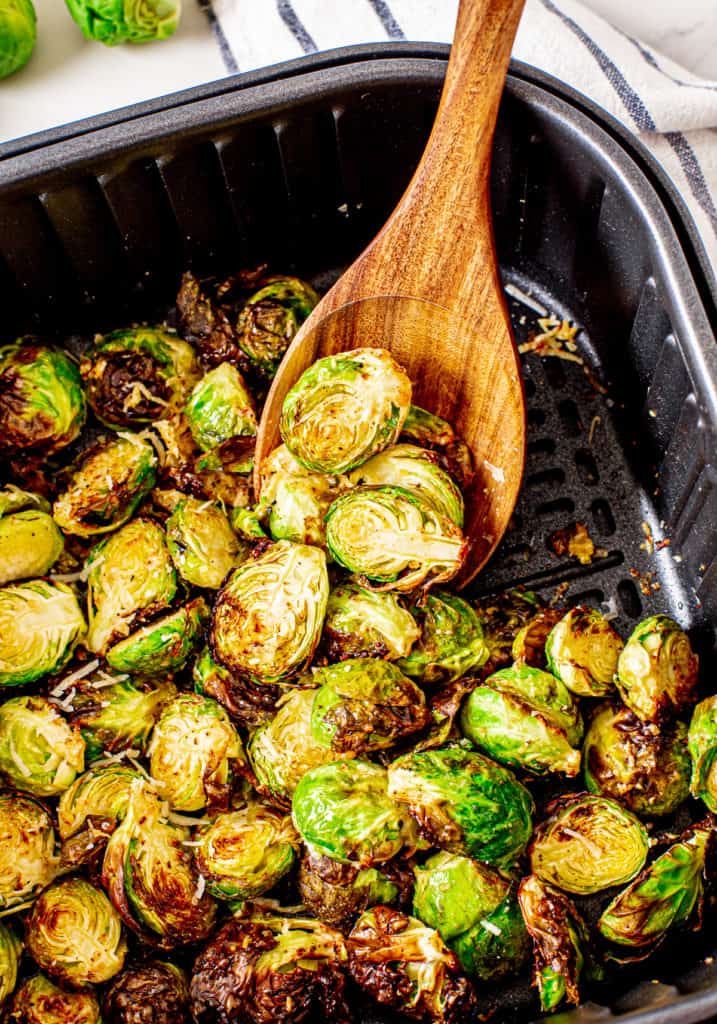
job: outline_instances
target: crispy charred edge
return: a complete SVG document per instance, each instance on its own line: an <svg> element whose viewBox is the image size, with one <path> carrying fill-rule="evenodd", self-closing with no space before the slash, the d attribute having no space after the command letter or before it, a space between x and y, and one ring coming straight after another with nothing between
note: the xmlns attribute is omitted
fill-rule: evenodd
<svg viewBox="0 0 717 1024"><path fill-rule="evenodd" d="M282 694L282 689L276 684L257 684L248 679L239 677L225 669L231 675L231 679L222 679L218 673L211 674L202 685L203 693L211 697L221 704L238 724L247 729L253 729L269 721L275 713L276 705Z"/></svg>
<svg viewBox="0 0 717 1024"><path fill-rule="evenodd" d="M360 869L356 866L340 863L307 848L304 852L300 863L298 884L302 901L312 914L325 923L347 933L357 918L369 905L369 891L367 887L355 888L354 884ZM395 904L402 911L410 911L414 885L413 861L409 859L395 859L380 865L379 871L398 888L398 893Z"/></svg>
<svg viewBox="0 0 717 1024"><path fill-rule="evenodd" d="M580 953L571 938L569 926L570 922L581 937L587 937L586 929L573 904L566 895L544 883L539 883L543 895L537 901L529 899L527 889L534 875L522 880L518 889L518 898L525 924L533 944L534 961L533 968L533 984L537 987L542 999L543 973L547 967L562 977L565 985L565 999L575 1005L579 1005Z"/></svg>
<svg viewBox="0 0 717 1024"><path fill-rule="evenodd" d="M226 361L236 365L243 374L250 375L251 364L239 346L231 308L222 302L242 280L241 274L218 284L212 279L199 280L190 272L186 272L182 277L176 302L182 336L196 347L201 363L208 370ZM265 268L258 268L259 277L253 282L246 278L246 290L256 284L261 278Z"/></svg>
<svg viewBox="0 0 717 1024"><path fill-rule="evenodd" d="M72 502L73 515L78 523L87 527L102 527L110 525L121 515L126 515L131 505L137 501L137 481L131 476L122 481L113 478L111 490L105 492L83 490L83 505L80 509L76 501ZM90 460L108 445L108 439L105 437L83 451L72 471L67 471L67 486L71 487L74 475L84 469Z"/></svg>
<svg viewBox="0 0 717 1024"><path fill-rule="evenodd" d="M547 659L545 653L545 644L549 635L553 628L564 616L566 609L546 607L539 610L523 627L526 631L521 641L520 650L514 660L516 664L523 664L543 670L547 668Z"/></svg>
<svg viewBox="0 0 717 1024"><path fill-rule="evenodd" d="M58 445L52 440L53 421L37 408L30 420L25 413L27 401L23 393L23 380L17 368L17 364L31 364L46 347L33 339L21 346L13 356L13 364L0 369L0 451L7 456L20 456L24 462L29 450L30 457L53 453ZM21 433L16 433L11 424L17 419L24 420L25 426Z"/></svg>
<svg viewBox="0 0 717 1024"><path fill-rule="evenodd" d="M412 750L416 752L438 748L454 737L459 738L454 723L464 699L477 686L478 680L467 675L457 680L443 683L432 689L427 698L427 709L429 713L428 725L420 736L412 736L404 738L388 750L376 752L377 759L386 766L399 756Z"/></svg>
<svg viewBox="0 0 717 1024"><path fill-rule="evenodd" d="M359 657L387 659L390 653L388 646L383 641L378 639L373 642L362 642L355 634L336 629L330 623L325 621L319 648L319 653L331 663Z"/></svg>
<svg viewBox="0 0 717 1024"><path fill-rule="evenodd" d="M357 753L365 750L369 736L375 733L382 736L389 737L394 741L415 733L426 727L432 720L431 712L425 704L395 705L350 699L344 699L328 710L324 717L324 721L335 729L331 742L331 749L340 754L353 752Z"/></svg>
<svg viewBox="0 0 717 1024"><path fill-rule="evenodd" d="M114 1024L145 1024L150 1019L153 1024L186 1024L188 1009L188 990L182 979L165 964L158 961L150 961L146 963L138 963L126 968L113 980L103 999L102 1010L106 1019Z"/></svg>
<svg viewBox="0 0 717 1024"><path fill-rule="evenodd" d="M516 633L530 621L542 607L540 603L521 594L520 589L516 589L474 601L473 606L484 629L485 639L490 651L490 656L480 671L481 678L486 678L501 668L510 666L513 662L512 647Z"/></svg>
<svg viewBox="0 0 717 1024"><path fill-rule="evenodd" d="M117 826L116 819L93 815L87 817L83 826L78 832L64 840L61 847L61 867L71 871L84 866L88 870L91 880L97 884L101 882L102 861L107 842Z"/></svg>
<svg viewBox="0 0 717 1024"><path fill-rule="evenodd" d="M149 353L138 351L103 351L93 353L81 363L80 374L87 385L87 397L92 410L100 421L117 426L130 427L138 423L150 422L161 417L171 396L172 392L157 363ZM158 400L153 402L144 392L136 401L134 397L138 381L145 389ZM133 399L132 408L127 408L127 402L132 395Z"/></svg>

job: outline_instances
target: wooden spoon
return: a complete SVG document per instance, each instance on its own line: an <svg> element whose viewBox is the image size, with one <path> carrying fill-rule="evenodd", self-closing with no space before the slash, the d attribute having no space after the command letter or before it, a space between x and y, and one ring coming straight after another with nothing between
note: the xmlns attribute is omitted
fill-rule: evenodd
<svg viewBox="0 0 717 1024"><path fill-rule="evenodd" d="M278 427L284 397L304 370L319 357L359 347L384 347L403 365L414 385L413 402L449 421L472 450L477 471L466 495L466 534L470 542L467 561L455 584L465 586L481 569L506 530L518 496L525 459L525 403L519 361L500 280L491 221L489 179L493 135L511 49L525 0L461 0L452 50L439 109L426 150L404 196L380 233L320 302L295 337L278 370L265 405L257 437L255 483L258 495L261 462L281 441Z"/></svg>

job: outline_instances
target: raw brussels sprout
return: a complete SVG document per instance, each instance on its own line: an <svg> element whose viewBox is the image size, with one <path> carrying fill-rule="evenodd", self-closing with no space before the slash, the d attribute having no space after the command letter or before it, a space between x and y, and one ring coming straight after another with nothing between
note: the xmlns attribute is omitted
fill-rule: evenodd
<svg viewBox="0 0 717 1024"><path fill-rule="evenodd" d="M565 685L547 672L525 665L518 665L497 672L487 678L471 692L461 714L461 729L474 745L500 763L512 768L522 768L539 775L549 772L561 772L568 776L576 776L580 770L581 756L578 748L582 734L582 721L578 705Z"/></svg>
<svg viewBox="0 0 717 1024"><path fill-rule="evenodd" d="M533 804L531 796L510 771L478 753L458 745L443 748L408 753L395 760L388 768L388 793L393 799L406 804L419 825L422 834L433 844L451 852L466 855L499 867L509 867L523 853L531 833Z"/></svg>
<svg viewBox="0 0 717 1024"><path fill-rule="evenodd" d="M269 379L274 376L285 353L299 328L319 301L318 294L305 282L295 277L271 277L267 283L249 298L239 315L237 325L237 342L253 367Z"/></svg>
<svg viewBox="0 0 717 1024"><path fill-rule="evenodd" d="M373 582L385 584L385 589L412 590L421 585L425 587L452 579L460 570L468 547L461 531L452 521L436 512L424 499L400 487L392 486L367 486L356 488L336 500L326 516L327 545L335 560L350 571L364 576Z"/></svg>
<svg viewBox="0 0 717 1024"><path fill-rule="evenodd" d="M0 686L21 686L32 682L63 667L70 658L79 640L83 638L86 628L85 620L74 592L64 584L38 579L6 586L0 589Z"/></svg>
<svg viewBox="0 0 717 1024"><path fill-rule="evenodd" d="M236 437L255 437L257 430L257 422L250 394L239 371L227 361L209 371L194 388L184 411L194 440L203 451L210 451ZM244 471L250 468L249 459Z"/></svg>
<svg viewBox="0 0 717 1024"><path fill-rule="evenodd" d="M618 660L616 684L624 703L643 721L661 721L683 711L694 701L699 659L693 652L688 637L671 618L657 614L646 619L633 630Z"/></svg>
<svg viewBox="0 0 717 1024"><path fill-rule="evenodd" d="M195 692L214 699L228 711L231 717L244 727L252 729L269 721L276 710L276 705L281 693L278 687L254 684L248 680L236 677L213 660L209 651L205 648L196 661L193 670L193 679Z"/></svg>
<svg viewBox="0 0 717 1024"><path fill-rule="evenodd" d="M479 618L467 602L455 595L440 591L426 595L411 607L411 611L420 628L420 636L409 654L399 661L399 666L404 673L424 684L433 684L455 680L482 666L487 659L489 653Z"/></svg>
<svg viewBox="0 0 717 1024"><path fill-rule="evenodd" d="M112 644L129 635L133 626L140 617L144 621L156 615L170 605L177 591L176 573L169 554L162 529L152 520L140 517L131 521L93 548L88 559L88 608L89 628L86 645L90 651L103 655Z"/></svg>
<svg viewBox="0 0 717 1024"><path fill-rule="evenodd" d="M132 791L132 783L144 777L138 771L125 765L111 763L92 767L76 778L72 785L61 794L57 810L58 830L62 839L67 840L87 828L97 826L105 822L110 823L112 827L126 816Z"/></svg>
<svg viewBox="0 0 717 1024"><path fill-rule="evenodd" d="M705 699L695 709L689 726L688 741L692 764L691 785L691 795L703 800L710 811L717 814L717 695Z"/></svg>
<svg viewBox="0 0 717 1024"><path fill-rule="evenodd" d="M220 814L205 828L198 833L199 844L194 851L200 873L206 881L207 891L217 898L230 900L254 898L271 889L292 867L299 842L290 817L255 802L230 813Z"/></svg>
<svg viewBox="0 0 717 1024"><path fill-rule="evenodd" d="M134 673L141 677L157 677L167 673L174 673L184 667L197 645L201 642L204 626L209 617L209 609L203 597L197 597L183 606L141 628L110 648L105 655L109 666L117 671Z"/></svg>
<svg viewBox="0 0 717 1024"><path fill-rule="evenodd" d="M322 636L322 647L331 662L358 657L380 657L392 661L407 656L420 635L420 631L413 616L400 604L397 596L389 592L378 592L367 589L350 580L334 587L329 594Z"/></svg>
<svg viewBox="0 0 717 1024"><path fill-rule="evenodd" d="M547 669L547 660L545 650L546 641L553 628L563 617L564 613L562 609L548 607L538 610L521 629L516 633L511 652L515 664L524 664L541 669Z"/></svg>
<svg viewBox="0 0 717 1024"><path fill-rule="evenodd" d="M206 589L218 589L231 569L243 559L242 555L246 553L232 529L226 514L217 503L200 501L195 498L188 497L182 499L166 523L167 544L174 564L180 576L189 583Z"/></svg>
<svg viewBox="0 0 717 1024"><path fill-rule="evenodd" d="M311 1020L330 1020L336 1024L347 1024L350 1018L343 996L344 981L343 968L347 959L345 941L342 935L311 918L282 916L257 910L246 917L230 919L213 937L196 961L190 987L192 1017L196 1024L226 1024L240 1020L246 1024L299 1024Z"/></svg>
<svg viewBox="0 0 717 1024"><path fill-rule="evenodd" d="M0 706L0 769L17 789L39 796L55 796L67 788L84 768L85 743L77 728L70 726L51 703L43 697L22 696L10 699Z"/></svg>
<svg viewBox="0 0 717 1024"><path fill-rule="evenodd" d="M366 761L335 761L315 768L303 775L295 790L292 802L292 812L294 823L303 840L317 851L340 862L356 864L360 867L371 867L389 860L406 848L410 853L418 841L415 826L410 816L387 792L387 774L385 769Z"/></svg>
<svg viewBox="0 0 717 1024"><path fill-rule="evenodd" d="M42 805L30 797L13 792L0 791L0 915L30 906L36 895L56 877L59 869L59 861L55 834L50 816Z"/></svg>
<svg viewBox="0 0 717 1024"><path fill-rule="evenodd" d="M155 484L157 456L152 444L128 434L97 445L85 453L72 476L69 486L54 503L53 514L57 523L65 533L85 537L101 534L114 530L129 520L136 508Z"/></svg>
<svg viewBox="0 0 717 1024"><path fill-rule="evenodd" d="M489 657L483 667L482 675L486 676L500 668L510 666L514 661L512 649L519 631L531 621L541 607L537 596L531 592L515 589L475 602L474 606L484 631L485 640L489 651Z"/></svg>
<svg viewBox="0 0 717 1024"><path fill-rule="evenodd" d="M424 925L421 921L388 907L378 906L363 913L348 937L349 969L353 980L379 1004L393 1008L411 1019L439 1024L462 1024L477 1017L478 1003L472 984L461 972L458 959L446 946L437 931Z"/></svg>
<svg viewBox="0 0 717 1024"><path fill-rule="evenodd" d="M62 534L50 515L40 510L27 510L8 515L0 519L0 585L18 580L42 576L48 572L62 553L64 546Z"/></svg>
<svg viewBox="0 0 717 1024"><path fill-rule="evenodd" d="M106 981L122 969L127 949L120 918L105 894L80 877L73 877L55 882L40 895L34 904L26 925L26 944L29 951L41 969L55 979L73 986L81 987Z"/></svg>
<svg viewBox="0 0 717 1024"><path fill-rule="evenodd" d="M396 444L373 456L349 474L349 480L354 486L365 485L397 485L422 497L442 515L450 519L459 527L463 527L464 515L464 504L461 492L449 475L439 464L437 456L428 450L409 444Z"/></svg>
<svg viewBox="0 0 717 1024"><path fill-rule="evenodd" d="M27 979L17 991L12 1002L8 1024L102 1024L99 1006L95 993L91 990L69 991L57 986L43 974L37 974Z"/></svg>
<svg viewBox="0 0 717 1024"><path fill-rule="evenodd" d="M75 440L84 425L86 412L84 395L78 368L66 353L29 342L23 345L22 340L0 349L0 452L5 455L21 455L25 458L35 453L47 456L55 453Z"/></svg>
<svg viewBox="0 0 717 1024"><path fill-rule="evenodd" d="M133 683L130 679L119 679L116 683L98 689L89 684L80 683L72 701L73 709L69 716L74 725L79 726L86 745L86 758L91 762L106 754L113 754L128 748L144 751L150 733L163 709L176 696L176 688L170 680L159 682L154 686Z"/></svg>
<svg viewBox="0 0 717 1024"><path fill-rule="evenodd" d="M672 813L688 797L691 765L687 744L687 728L681 721L660 729L653 723L642 722L627 708L607 703L599 708L593 718L586 734L583 749L584 779L589 791L614 798L637 815L650 818Z"/></svg>
<svg viewBox="0 0 717 1024"><path fill-rule="evenodd" d="M36 38L36 15L32 0L4 0L0 10L0 80L22 68L28 61L34 49Z"/></svg>
<svg viewBox="0 0 717 1024"><path fill-rule="evenodd" d="M350 659L314 670L311 683L318 686L313 704L311 721L312 733L316 741L341 755L347 752L366 753L392 746L396 741L426 727L431 720L423 692L392 663L378 659Z"/></svg>
<svg viewBox="0 0 717 1024"><path fill-rule="evenodd" d="M87 39L99 41L107 45L129 42L138 43L164 39L173 34L179 22L182 0L66 0L69 12Z"/></svg>
<svg viewBox="0 0 717 1024"><path fill-rule="evenodd" d="M466 973L483 981L489 981L520 970L528 956L528 937L516 896L515 885L496 871L469 858L441 851L416 868L416 883L412 913L426 924L437 929L441 937L457 956Z"/></svg>
<svg viewBox="0 0 717 1024"><path fill-rule="evenodd" d="M156 960L130 965L114 978L104 997L102 1006L104 1018L112 1024L184 1024L188 1018L189 1000L189 989L187 979L183 971L174 964Z"/></svg>
<svg viewBox="0 0 717 1024"><path fill-rule="evenodd" d="M568 892L580 895L595 893L630 880L639 872L645 862L649 846L646 828L632 813L610 798L588 794L574 794L557 798L548 806L549 816L534 832L529 851L532 870L541 880Z"/></svg>
<svg viewBox="0 0 717 1024"><path fill-rule="evenodd" d="M473 462L470 450L463 440L458 437L450 424L434 414L412 404L401 430L400 440L414 443L422 447L431 449L438 454L444 467L464 490L470 482L473 475Z"/></svg>
<svg viewBox="0 0 717 1024"><path fill-rule="evenodd" d="M410 404L412 385L405 372L385 349L360 348L319 359L303 373L284 399L280 424L281 436L288 449L306 468L323 473L343 473L360 465L373 455L397 441Z"/></svg>
<svg viewBox="0 0 717 1024"><path fill-rule="evenodd" d="M22 951L22 944L13 931L0 921L0 1009L15 989L19 959Z"/></svg>
<svg viewBox="0 0 717 1024"><path fill-rule="evenodd" d="M176 811L196 811L208 805L216 809L227 809L234 775L243 769L245 762L241 740L223 708L214 700L195 694L182 693L166 706L154 728L148 750L151 776L162 785L162 795Z"/></svg>
<svg viewBox="0 0 717 1024"><path fill-rule="evenodd" d="M312 659L321 631L328 597L329 585L324 552L315 547L279 541L232 572L217 596L210 629L210 646L212 655L221 665L239 675L247 675L258 683L275 683L289 678L306 668Z"/></svg>
<svg viewBox="0 0 717 1024"><path fill-rule="evenodd" d="M0 516L6 516L16 512L31 509L50 513L51 508L50 504L43 496L23 490L13 484L7 484L0 489Z"/></svg>
<svg viewBox="0 0 717 1024"><path fill-rule="evenodd" d="M606 696L613 688L613 681L620 653L624 645L622 640L607 620L597 611L589 607L577 606L569 611L552 629L545 644L548 669L574 693L580 696L597 697Z"/></svg>

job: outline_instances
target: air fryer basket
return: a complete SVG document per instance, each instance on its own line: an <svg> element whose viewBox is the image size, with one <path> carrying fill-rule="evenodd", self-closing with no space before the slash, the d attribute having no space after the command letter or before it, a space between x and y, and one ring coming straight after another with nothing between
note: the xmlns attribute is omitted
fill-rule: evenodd
<svg viewBox="0 0 717 1024"><path fill-rule="evenodd" d="M623 636L644 615L664 610L689 630L708 674L713 670L717 596L717 346L700 294L707 289L682 249L690 230L672 220L655 187L617 138L562 94L560 84L515 65L509 78L498 127L493 177L495 231L504 277L552 311L583 326L578 339L585 365L531 356L524 363L530 439L526 475L512 528L477 583L476 592L491 592L522 582L549 598L564 581L569 602L584 601L614 613ZM4 146L0 158L0 287L5 341L27 330L59 338L163 314L171 305L181 269L218 273L266 260L279 270L298 272L325 288L372 236L397 200L425 144L445 71L445 48L409 46L349 49L223 82ZM612 1015L652 1023L704 1021L717 1012L717 969L711 962L709 940L702 938L626 977L625 985L595 995L610 1011L592 1004L552 1019L577 1023ZM556 528L584 522L604 555L587 565L553 555L547 541ZM497 1020L526 1020L535 1009L523 983L501 993ZM535 313L515 300L510 301L519 341L535 328ZM388 1019L368 1013L365 1022Z"/></svg>

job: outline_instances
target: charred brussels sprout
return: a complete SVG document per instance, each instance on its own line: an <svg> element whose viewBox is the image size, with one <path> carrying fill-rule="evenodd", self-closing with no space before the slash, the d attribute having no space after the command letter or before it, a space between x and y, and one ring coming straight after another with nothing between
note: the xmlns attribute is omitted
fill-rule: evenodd
<svg viewBox="0 0 717 1024"><path fill-rule="evenodd" d="M420 628L420 637L407 657L400 659L399 666L402 671L424 684L449 682L469 673L483 665L489 653L480 621L473 609L462 599L446 592L436 592L427 595L412 607L411 611Z"/></svg>
<svg viewBox="0 0 717 1024"><path fill-rule="evenodd" d="M466 543L462 533L453 521L441 515L421 497L397 486L366 486L357 488L335 500L326 517L327 545L335 560L350 571L359 574L376 583L384 584L386 589L411 590L421 586L425 587L452 579L460 569L466 554Z"/></svg>
<svg viewBox="0 0 717 1024"><path fill-rule="evenodd" d="M104 822L112 826L126 816L132 791L132 782L143 778L139 771L120 764L108 764L91 768L76 778L72 785L61 794L57 810L58 828L61 839L66 840L86 829L90 830L98 826L98 832Z"/></svg>
<svg viewBox="0 0 717 1024"><path fill-rule="evenodd" d="M439 466L437 456L431 452L413 445L401 444L394 445L375 455L348 475L353 486L366 485L386 485L395 484L422 497L440 513L462 528L464 517L464 507L462 493L449 475Z"/></svg>
<svg viewBox="0 0 717 1024"><path fill-rule="evenodd" d="M185 409L185 414L195 441L203 451L210 451L237 437L254 437L258 428L252 400L239 371L231 363L223 363L206 374L194 388ZM238 471L248 471L251 464L249 458L244 468Z"/></svg>
<svg viewBox="0 0 717 1024"><path fill-rule="evenodd" d="M688 637L672 619L663 615L656 615L646 619L638 625L630 636L618 660L616 683L623 701L643 721L661 721L685 710L693 701L697 681L698 659L692 650Z"/></svg>
<svg viewBox="0 0 717 1024"><path fill-rule="evenodd" d="M452 426L445 420L415 405L411 405L401 431L400 439L434 451L439 455L441 463L463 489L469 484L473 475L473 462L470 450L463 440L457 436Z"/></svg>
<svg viewBox="0 0 717 1024"><path fill-rule="evenodd" d="M51 516L41 510L26 510L6 516L0 520L0 585L18 580L41 576L48 572L62 553L64 546L62 535Z"/></svg>
<svg viewBox="0 0 717 1024"><path fill-rule="evenodd" d="M42 805L30 797L3 790L0 794L0 915L29 906L37 894L55 878L60 868L55 834L50 816Z"/></svg>
<svg viewBox="0 0 717 1024"><path fill-rule="evenodd" d="M87 39L99 41L107 45L129 42L138 43L164 39L172 35L176 29L180 18L181 0L66 0L69 12Z"/></svg>
<svg viewBox="0 0 717 1024"><path fill-rule="evenodd" d="M418 731L428 725L431 720L422 691L393 664L379 659L352 659L314 670L311 683L318 685L312 709L312 732L315 740L338 754L368 752L389 747L399 739Z"/></svg>
<svg viewBox="0 0 717 1024"><path fill-rule="evenodd" d="M578 747L582 736L582 721L577 703L565 685L548 673L523 664L495 672L473 690L464 706L461 717L461 730L474 744L495 760L511 768L523 768L538 775L553 771L573 776L580 771L581 757Z"/></svg>
<svg viewBox="0 0 717 1024"><path fill-rule="evenodd" d="M437 929L442 938L457 956L464 970L484 982L520 970L528 955L528 938L516 896L515 885L496 871L471 859L441 851L416 868L416 884L412 912L426 924Z"/></svg>
<svg viewBox="0 0 717 1024"><path fill-rule="evenodd" d="M475 603L475 609L483 628L486 642L489 652L489 657L483 668L483 674L487 675L497 669L511 665L514 660L512 649L519 631L531 621L540 607L538 597L531 592L514 589L500 594L495 597L488 597Z"/></svg>
<svg viewBox="0 0 717 1024"><path fill-rule="evenodd" d="M409 753L395 760L388 768L388 793L393 799L408 805L424 836L433 844L451 852L466 855L499 867L509 867L523 853L531 833L533 802L531 796L510 771L478 753L458 745L443 748Z"/></svg>
<svg viewBox="0 0 717 1024"><path fill-rule="evenodd" d="M253 367L266 377L273 377L285 353L299 328L319 301L317 293L305 282L294 277L273 277L248 299L240 313L237 324L237 342Z"/></svg>
<svg viewBox="0 0 717 1024"><path fill-rule="evenodd" d="M22 949L22 944L13 931L0 921L0 1010L15 988L17 979L18 963Z"/></svg>
<svg viewBox="0 0 717 1024"><path fill-rule="evenodd" d="M698 704L693 714L689 728L688 741L692 764L691 787L692 795L703 800L710 811L717 814L717 696L711 696Z"/></svg>
<svg viewBox="0 0 717 1024"><path fill-rule="evenodd" d="M10 699L0 706L0 768L16 788L37 796L51 796L59 794L71 784L78 773L82 772L84 765L85 745L78 729L71 727L51 703L43 697L22 696Z"/></svg>
<svg viewBox="0 0 717 1024"><path fill-rule="evenodd" d="M254 684L248 680L236 677L213 660L209 651L205 648L197 659L193 669L193 679L195 692L214 699L225 708L233 719L246 728L254 728L267 722L274 714L281 692L278 687Z"/></svg>
<svg viewBox="0 0 717 1024"><path fill-rule="evenodd" d="M31 0L5 0L0 9L0 80L22 68L28 61L34 49L36 38L36 19L35 10Z"/></svg>
<svg viewBox="0 0 717 1024"><path fill-rule="evenodd" d="M113 981L104 997L102 1006L104 1018L112 1024L185 1024L188 1016L189 1002L189 986L184 972L173 964L155 960L126 967Z"/></svg>
<svg viewBox="0 0 717 1024"><path fill-rule="evenodd" d="M308 667L318 642L325 612L329 588L325 554L317 548L280 540L258 556L250 559L232 573L219 593L214 607L210 631L210 645L213 657L227 669L261 683L275 683L289 678Z"/></svg>
<svg viewBox="0 0 717 1024"><path fill-rule="evenodd" d="M361 867L371 867L389 860L406 848L410 852L415 846L417 838L414 823L409 815L387 792L387 772L369 761L336 761L313 769L302 777L295 790L292 803L293 822L304 841L320 853L343 863L354 863Z"/></svg>
<svg viewBox="0 0 717 1024"><path fill-rule="evenodd" d="M568 892L580 895L595 893L630 880L638 873L644 864L648 850L648 836L645 827L634 815L612 799L588 794L576 794L557 798L548 808L550 815L534 832L529 851L532 870L541 880Z"/></svg>
<svg viewBox="0 0 717 1024"><path fill-rule="evenodd" d="M208 805L214 808L227 808L232 783L236 770L241 770L245 763L241 740L223 708L214 700L195 694L179 694L164 710L153 730L148 752L152 777L162 784L162 795L176 811L196 811Z"/></svg>
<svg viewBox="0 0 717 1024"><path fill-rule="evenodd" d="M74 441L84 425L86 412L84 395L78 370L74 362L64 352L35 344L19 342L0 349L0 452L6 455L21 454L25 457L35 454L46 456L53 454Z"/></svg>
<svg viewBox="0 0 717 1024"><path fill-rule="evenodd" d="M420 635L420 631L413 616L400 604L397 596L388 592L374 592L350 581L335 586L329 595L322 637L322 646L331 662L358 657L380 657L391 661L406 657Z"/></svg>
<svg viewBox="0 0 717 1024"><path fill-rule="evenodd" d="M412 385L404 371L384 349L360 348L352 351L333 355L318 360L304 372L285 398L280 423L281 436L288 449L306 468L323 473L345 473L397 441L410 404Z"/></svg>
<svg viewBox="0 0 717 1024"><path fill-rule="evenodd" d="M186 663L197 645L201 642L204 626L209 616L209 609L204 598L198 597L176 610L154 621L113 646L106 652L106 659L109 666L117 671L134 673L141 677L154 677L179 671Z"/></svg>
<svg viewBox="0 0 717 1024"><path fill-rule="evenodd" d="M70 588L61 584L38 579L6 586L0 589L0 686L21 686L35 681L43 676L57 671L65 665L86 630L84 618L74 593Z"/></svg>
<svg viewBox="0 0 717 1024"><path fill-rule="evenodd" d="M17 991L13 1000L7 1024L102 1024L97 998L93 991L68 991L57 986L44 975L38 974L27 979Z"/></svg>
<svg viewBox="0 0 717 1024"><path fill-rule="evenodd" d="M180 576L189 583L206 589L218 589L231 569L243 559L239 540L234 533L225 513L217 503L205 502L190 497L182 500L166 522L167 544L174 564Z"/></svg>
<svg viewBox="0 0 717 1024"><path fill-rule="evenodd" d="M57 980L78 987L107 981L122 969L127 949L120 918L105 894L82 878L72 877L54 883L40 895L33 907L26 926L26 938L27 948L41 969Z"/></svg>
<svg viewBox="0 0 717 1024"><path fill-rule="evenodd" d="M130 434L99 444L85 453L72 477L68 488L54 503L53 516L64 533L87 537L112 531L129 520L136 508L155 484L157 457L152 445Z"/></svg>
<svg viewBox="0 0 717 1024"><path fill-rule="evenodd" d="M614 798L639 816L654 817L672 813L689 795L690 761L687 745L687 729L681 721L658 729L654 723L642 722L628 708L606 704L597 710L586 733L583 751L585 784L589 791Z"/></svg>
<svg viewBox="0 0 717 1024"><path fill-rule="evenodd" d="M548 607L538 610L521 629L516 633L511 652L515 665L525 664L535 668L546 669L548 664L545 652L545 644L553 628L564 617L561 609Z"/></svg>
<svg viewBox="0 0 717 1024"><path fill-rule="evenodd" d="M86 745L87 761L93 761L105 754L112 754L128 748L135 748L143 752L150 733L162 710L176 696L176 688L171 681L163 681L155 686L136 684L128 679L119 679L116 683L97 689L90 684L80 683L72 700L73 710L70 714L72 724L79 726Z"/></svg>
<svg viewBox="0 0 717 1024"><path fill-rule="evenodd" d="M479 1009L472 983L462 974L458 960L445 944L437 931L424 925L421 921L385 906L380 906L363 912L348 937L349 969L353 980L378 1003L390 1007L415 1020L443 1024L458 1024L473 1019Z"/></svg>
<svg viewBox="0 0 717 1024"><path fill-rule="evenodd" d="M624 645L622 640L607 620L598 612L591 608L579 606L572 609L554 626L546 641L545 650L549 670L574 693L580 696L597 697L603 696L611 691L620 653Z"/></svg>

